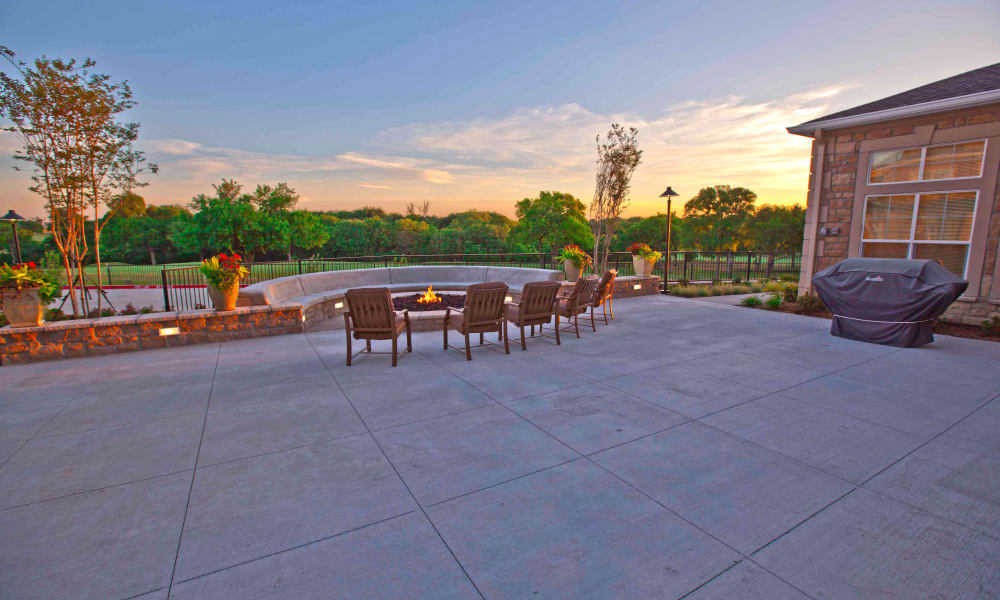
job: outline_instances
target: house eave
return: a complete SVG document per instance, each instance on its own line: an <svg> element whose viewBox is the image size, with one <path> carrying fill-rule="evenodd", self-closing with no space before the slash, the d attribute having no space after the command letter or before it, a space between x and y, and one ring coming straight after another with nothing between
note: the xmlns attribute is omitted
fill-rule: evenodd
<svg viewBox="0 0 1000 600"><path fill-rule="evenodd" d="M856 115L805 123L787 128L788 133L813 138L816 130L829 130L869 124L968 108L995 103L1000 103L1000 89L997 89L922 103Z"/></svg>

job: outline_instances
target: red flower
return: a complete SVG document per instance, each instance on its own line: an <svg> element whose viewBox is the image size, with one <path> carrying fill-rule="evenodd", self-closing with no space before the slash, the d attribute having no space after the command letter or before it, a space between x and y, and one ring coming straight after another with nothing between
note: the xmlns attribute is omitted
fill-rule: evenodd
<svg viewBox="0 0 1000 600"><path fill-rule="evenodd" d="M29 268L33 269L37 268L37 264L32 261L29 261L27 264Z"/></svg>

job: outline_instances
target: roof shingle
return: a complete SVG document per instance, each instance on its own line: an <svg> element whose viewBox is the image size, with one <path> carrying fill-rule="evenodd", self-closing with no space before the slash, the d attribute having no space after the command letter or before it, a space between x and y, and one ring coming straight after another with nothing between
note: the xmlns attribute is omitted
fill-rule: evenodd
<svg viewBox="0 0 1000 600"><path fill-rule="evenodd" d="M879 100L834 113L805 122L803 125L839 118L854 116L885 110L988 91L1000 89L1000 63L973 70L899 93Z"/></svg>

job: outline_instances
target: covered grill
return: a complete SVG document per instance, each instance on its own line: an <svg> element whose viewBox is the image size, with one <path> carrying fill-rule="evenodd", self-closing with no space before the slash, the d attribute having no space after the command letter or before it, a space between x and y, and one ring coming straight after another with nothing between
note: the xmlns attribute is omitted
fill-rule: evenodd
<svg viewBox="0 0 1000 600"><path fill-rule="evenodd" d="M812 280L813 288L834 315L831 331L832 335L856 340L901 347L913 347L933 342L932 324L967 288L968 282L961 279L936 262L929 260L862 258L850 258L817 273Z"/></svg>

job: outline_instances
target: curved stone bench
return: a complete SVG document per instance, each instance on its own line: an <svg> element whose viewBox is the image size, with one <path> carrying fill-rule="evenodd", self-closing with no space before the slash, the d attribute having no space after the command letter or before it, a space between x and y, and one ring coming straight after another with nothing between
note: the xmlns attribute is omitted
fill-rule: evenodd
<svg viewBox="0 0 1000 600"><path fill-rule="evenodd" d="M301 307L306 328L322 320L333 318L344 313L344 297L348 289L362 287L388 287L392 292L425 291L429 285L440 291L464 291L471 284L489 281L503 281L510 287L513 295L519 295L524 284L532 281L557 280L562 278L560 271L531 268L481 266L414 266L332 271L296 275L265 281L242 288L239 293L238 306L276 305Z"/></svg>

